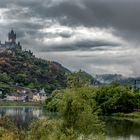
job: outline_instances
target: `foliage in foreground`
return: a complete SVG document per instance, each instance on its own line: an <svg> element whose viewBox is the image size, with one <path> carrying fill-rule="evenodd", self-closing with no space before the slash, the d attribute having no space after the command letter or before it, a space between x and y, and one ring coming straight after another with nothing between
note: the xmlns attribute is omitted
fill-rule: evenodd
<svg viewBox="0 0 140 140"><path fill-rule="evenodd" d="M79 104L79 101L78 96L83 96L83 99L84 97L86 103L91 107L93 111L97 109L102 111L99 113L104 114L110 114L120 112L127 113L132 112L136 109L139 109L140 105L140 94L132 92L132 89L127 86L123 86L117 85L112 84L112 85L97 87L88 87L74 88L58 91L51 97L50 98L46 100L46 106L47 110L52 111L60 111L58 107L59 107L59 104L63 103L63 105L68 97L67 97L68 95L70 99L72 95L73 97L78 99L75 99L75 104ZM73 92L75 92L75 95L73 95ZM94 106L91 105L94 104ZM67 98L65 98L66 96Z"/></svg>
<svg viewBox="0 0 140 140"><path fill-rule="evenodd" d="M29 130L23 131L22 129L22 131L14 127L10 127L15 125L11 125L7 128L7 124L5 128L6 121L1 120L4 122L1 126L1 138L4 140L56 140L100 140L104 138L103 133L104 132L103 128L103 124L98 118L98 110L96 107L96 103L94 99L92 99L91 89L88 90L84 88L77 88L73 89L69 89L63 90L64 93L57 105L57 109L60 113L61 111L61 116L59 120L51 119L47 119L47 118L33 122L30 127ZM62 95L61 92L60 95Z"/></svg>
<svg viewBox="0 0 140 140"><path fill-rule="evenodd" d="M77 131L76 131L71 128L64 128L63 124L64 122L65 121L61 119L57 120L51 120L47 118L46 118L32 122L28 130L22 130L16 127L8 117L3 117L5 118L0 119L0 139L5 140L102 140L104 139L104 135L101 132L95 135L91 134L91 135L78 134Z"/></svg>
<svg viewBox="0 0 140 140"><path fill-rule="evenodd" d="M123 113L132 112L134 111L134 109L138 108L140 101L140 99L137 97L140 97L140 94L133 93L131 89L127 86L113 85L108 85L110 86L106 86L98 88L96 92L96 97L95 99L97 103L97 107L98 106L102 109L102 113L105 114L110 114L120 112L125 112Z"/></svg>
<svg viewBox="0 0 140 140"><path fill-rule="evenodd" d="M94 91L93 89L89 87L88 88L82 87L84 88L76 88L66 89L62 91L58 91L52 98L53 99L48 99L46 102L47 106L46 107L52 111L56 111L61 112L63 120L61 128L62 132L67 136L71 138L68 139L75 139L85 137L89 138L90 137L94 137L101 135L103 132L103 124L98 118L98 113L99 111L97 107L94 95L92 94Z"/></svg>
<svg viewBox="0 0 140 140"><path fill-rule="evenodd" d="M8 127L6 121L3 124L0 120L0 137L3 140L60 140L100 140L104 139L103 133L104 131L104 124L99 120L98 115L100 113L107 114L119 112L131 112L135 109L139 107L139 97L140 97L139 93L133 93L131 89L127 86L122 86L113 84L113 85L98 87L92 87L88 86L82 87L73 87L68 89L57 91L53 94L53 96L46 101L46 108L51 111L56 111L61 113L61 117L58 120L45 118L32 123L29 129L25 131L17 129L17 128L9 126L10 123L8 123Z"/></svg>

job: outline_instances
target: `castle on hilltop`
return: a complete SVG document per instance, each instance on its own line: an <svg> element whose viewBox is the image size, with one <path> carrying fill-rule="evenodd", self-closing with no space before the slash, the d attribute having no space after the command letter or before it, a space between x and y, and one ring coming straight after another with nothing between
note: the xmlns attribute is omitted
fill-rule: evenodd
<svg viewBox="0 0 140 140"><path fill-rule="evenodd" d="M3 42L2 44L0 40L0 48L3 48L15 50L22 50L22 46L21 46L19 41L17 44L16 39L16 34L13 29L8 33L8 41L5 41L4 45Z"/></svg>

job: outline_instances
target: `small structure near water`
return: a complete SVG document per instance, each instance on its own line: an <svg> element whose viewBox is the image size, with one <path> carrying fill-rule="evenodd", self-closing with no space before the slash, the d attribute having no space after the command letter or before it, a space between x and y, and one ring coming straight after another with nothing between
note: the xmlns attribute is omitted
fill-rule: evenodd
<svg viewBox="0 0 140 140"><path fill-rule="evenodd" d="M44 89L40 90L37 94L36 92L33 96L33 101L37 102L38 101L42 101L42 102L46 100L47 96L46 97L46 93Z"/></svg>
<svg viewBox="0 0 140 140"><path fill-rule="evenodd" d="M7 94L5 98L4 97L3 101L16 101L27 102L31 101L29 102L44 102L46 99L47 98L45 90L43 89L38 92L35 90L34 89L34 93L31 89L20 87L18 87L16 92L11 94Z"/></svg>
<svg viewBox="0 0 140 140"><path fill-rule="evenodd" d="M14 93L16 94L8 95L6 96L5 100L8 101L20 101L24 102L28 101L28 96L25 94L20 94Z"/></svg>

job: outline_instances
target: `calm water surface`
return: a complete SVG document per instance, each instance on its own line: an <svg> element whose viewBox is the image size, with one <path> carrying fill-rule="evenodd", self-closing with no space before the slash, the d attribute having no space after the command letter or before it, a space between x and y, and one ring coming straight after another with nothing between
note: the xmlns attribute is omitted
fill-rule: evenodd
<svg viewBox="0 0 140 140"><path fill-rule="evenodd" d="M106 139L109 140L140 140L140 119L132 119L118 118L106 117L104 120L106 124L105 131L106 129Z"/></svg>
<svg viewBox="0 0 140 140"><path fill-rule="evenodd" d="M106 134L106 140L140 140L140 120L136 119L134 120L130 120L118 118L105 117L103 120L105 121L106 127L105 126ZM10 116L15 122L17 126L22 127L27 127L32 121L42 117L43 117L47 116L52 117L56 115L51 113L46 112L43 108L39 107L35 107L29 106L31 107L0 107L0 117L5 116Z"/></svg>
<svg viewBox="0 0 140 140"><path fill-rule="evenodd" d="M31 106L27 107L23 106L25 107L20 106L22 107L17 107L13 106L15 107L9 106L11 107L7 106L5 107L0 107L0 117L7 116L8 116L13 119L16 125L20 127L27 127L32 121L42 117L45 117L47 115L45 111L45 110L42 109L44 108L38 107L34 106L36 107Z"/></svg>

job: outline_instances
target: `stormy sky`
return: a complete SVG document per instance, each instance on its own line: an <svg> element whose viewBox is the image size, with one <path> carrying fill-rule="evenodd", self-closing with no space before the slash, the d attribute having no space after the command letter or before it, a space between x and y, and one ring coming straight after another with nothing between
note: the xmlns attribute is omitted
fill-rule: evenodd
<svg viewBox="0 0 140 140"><path fill-rule="evenodd" d="M0 39L3 43L7 38L7 34L12 27L16 31L18 39L16 40L20 41L24 49L31 49L37 57L40 57L45 59L59 62L63 65L71 70L77 70L81 69L86 71L93 75L98 74L114 73L122 74L125 76L140 76L140 20L139 16L140 12L140 0L0 0Z"/></svg>

